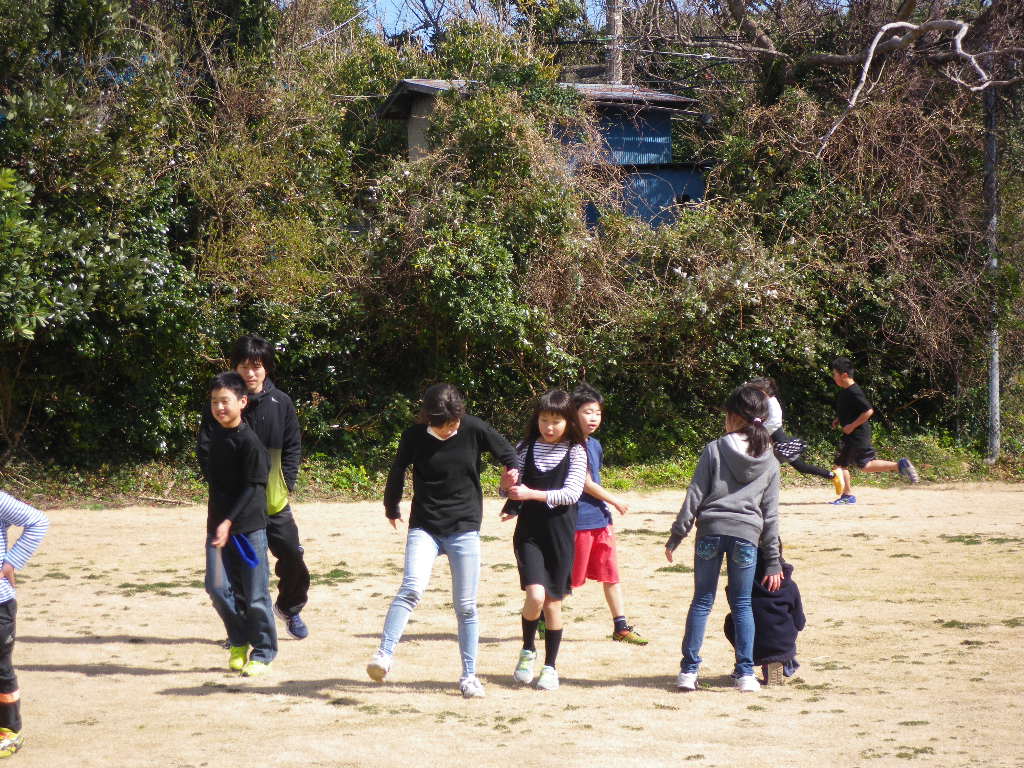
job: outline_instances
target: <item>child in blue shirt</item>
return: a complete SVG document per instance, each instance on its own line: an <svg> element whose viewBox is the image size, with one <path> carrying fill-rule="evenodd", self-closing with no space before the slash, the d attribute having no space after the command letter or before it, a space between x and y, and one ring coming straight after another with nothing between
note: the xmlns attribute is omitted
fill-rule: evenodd
<svg viewBox="0 0 1024 768"><path fill-rule="evenodd" d="M627 621L617 565L616 547L609 504L621 514L628 512L628 504L600 486L600 471L603 459L603 450L599 441L592 436L602 422L603 395L587 383L582 383L573 390L572 395L582 433L586 438L585 446L588 459L588 474L578 506L579 510L576 528L575 551L571 582L573 589L582 586L588 578L601 582L614 624L611 640L645 646L648 641L640 636Z"/></svg>

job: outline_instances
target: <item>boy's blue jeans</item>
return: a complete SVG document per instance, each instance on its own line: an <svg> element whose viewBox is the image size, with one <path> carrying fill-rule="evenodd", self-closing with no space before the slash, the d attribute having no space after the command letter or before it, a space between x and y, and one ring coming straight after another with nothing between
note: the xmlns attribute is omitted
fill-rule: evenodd
<svg viewBox="0 0 1024 768"><path fill-rule="evenodd" d="M694 572L694 594L687 616L682 648L681 672L697 673L701 662L700 651L704 637L708 618L714 603L722 558L726 556L728 578L727 597L732 613L735 629L735 660L734 677L753 675L753 647L755 627L751 605L751 594L757 558L757 547L747 541L728 535L699 536L695 543Z"/></svg>
<svg viewBox="0 0 1024 768"><path fill-rule="evenodd" d="M277 637L270 596L266 529L241 534L248 539L259 563L253 568L245 563L231 539L223 549L212 546L210 536L206 541L206 565L205 588L225 626L230 644L234 646L250 645L252 649L249 659L269 663L277 656Z"/></svg>
<svg viewBox="0 0 1024 768"><path fill-rule="evenodd" d="M387 613L380 643L380 650L389 655L393 655L395 647L401 639L409 617L419 601L428 584L434 562L440 554L447 555L452 576L452 600L458 623L458 634L463 676L474 675L478 645L479 631L476 601L480 569L480 532L470 531L448 536L436 536L420 528L410 528L407 537L403 581Z"/></svg>

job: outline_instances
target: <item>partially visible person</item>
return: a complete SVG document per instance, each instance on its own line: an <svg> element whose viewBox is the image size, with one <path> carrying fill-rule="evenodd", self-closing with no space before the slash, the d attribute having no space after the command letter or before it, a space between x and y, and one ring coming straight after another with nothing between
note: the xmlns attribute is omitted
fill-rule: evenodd
<svg viewBox="0 0 1024 768"><path fill-rule="evenodd" d="M836 402L836 417L832 422L833 428L839 428L842 434L835 461L837 469L842 473L843 485L840 495L832 504L856 504L856 498L852 493L850 466L856 466L867 473L896 472L910 483L919 483L918 471L907 457L894 461L878 459L872 442L870 418L874 415L874 410L863 391L854 378L855 369L849 359L840 356L832 362L832 379L840 389Z"/></svg>
<svg viewBox="0 0 1024 768"><path fill-rule="evenodd" d="M579 502L575 538L575 549L571 585L575 589L584 585L588 578L601 583L613 622L611 640L645 646L647 642L627 621L617 562L617 550L609 504L621 514L626 514L629 508L627 503L600 485L603 456L603 446L593 435L602 423L604 399L600 392L588 384L582 383L572 390L573 403L585 442L588 464L588 473Z"/></svg>
<svg viewBox="0 0 1024 768"><path fill-rule="evenodd" d="M766 395L746 384L733 391L726 402L725 435L705 445L683 503L665 547L665 558L672 563L674 550L696 524L694 567L694 593L687 615L677 687L684 691L696 691L706 624L715 600L722 559L726 559L728 579L727 597L736 624L734 683L739 692L755 692L761 687L753 673L754 621L750 603L758 550L762 550L766 566L762 584L770 591L776 591L782 583L782 569L779 559L778 524L779 464L773 455L771 439L765 425L768 414Z"/></svg>
<svg viewBox="0 0 1024 768"><path fill-rule="evenodd" d="M484 697L486 691L476 672L479 631L477 593L480 571L480 534L483 506L480 476L482 453L488 452L505 466L509 482L517 478L515 453L511 445L486 422L466 412L463 395L451 384L439 383L425 390L418 422L403 432L384 492L385 516L395 530L402 519L400 507L406 471L411 464L413 473L413 490L402 583L387 612L378 648L367 665L367 673L374 681L383 681L391 669L395 652L410 616L426 590L436 557L447 556L452 575L452 603L456 614L461 665L460 692L466 698Z"/></svg>
<svg viewBox="0 0 1024 768"><path fill-rule="evenodd" d="M247 390L247 405L242 417L267 449L270 461L270 472L266 491L268 520L266 532L269 549L276 559L274 571L278 579L278 595L274 603L274 613L284 622L288 635L300 641L308 636L310 629L300 614L307 602L310 578L298 529L289 501L289 493L295 489L301 458L301 434L294 404L288 395L276 387L270 377L275 367L274 345L259 336L245 335L236 340L231 350L231 366L244 380ZM197 451L200 464L205 475L209 441L214 421L207 411L200 430Z"/></svg>
<svg viewBox="0 0 1024 768"><path fill-rule="evenodd" d="M45 536L50 522L44 513L0 490L0 555L2 562L0 569L0 758L10 757L21 748L24 742L23 725L20 710L21 692L12 659L16 636L17 604L15 590L17 572L23 570ZM8 530L12 525L23 530L14 545L9 547Z"/></svg>
<svg viewBox="0 0 1024 768"><path fill-rule="evenodd" d="M805 628L806 622L800 591L792 576L794 567L782 557L782 547L780 542L780 563L783 568L781 587L773 592L760 583L765 574L765 558L759 549L752 592L751 603L755 628L753 652L754 666L761 666L765 685L781 686L800 666L796 658L797 634ZM728 640L735 646L735 625L729 613L724 621L724 631Z"/></svg>
<svg viewBox="0 0 1024 768"><path fill-rule="evenodd" d="M522 589L525 593L521 617L523 643L513 675L515 682L525 685L533 681L536 655L535 638L542 614L546 623L544 664L536 681L536 688L550 691L560 687L556 664L563 632L561 606L563 598L570 593L578 503L583 490L587 474L587 461L577 413L569 394L561 390L551 390L540 397L527 424L525 438L515 448L521 475L518 483L503 482L502 491L510 498L501 519L517 518L513 544Z"/></svg>
<svg viewBox="0 0 1024 768"><path fill-rule="evenodd" d="M207 519L205 588L226 629L229 643L228 668L249 677L265 674L276 656L278 645L269 589L269 568L267 560L267 539L266 490L269 467L267 452L250 427L243 421L242 414L247 404L247 388L241 376L234 372L224 372L214 377L209 386L210 410L216 422L207 446L206 470L209 486Z"/></svg>

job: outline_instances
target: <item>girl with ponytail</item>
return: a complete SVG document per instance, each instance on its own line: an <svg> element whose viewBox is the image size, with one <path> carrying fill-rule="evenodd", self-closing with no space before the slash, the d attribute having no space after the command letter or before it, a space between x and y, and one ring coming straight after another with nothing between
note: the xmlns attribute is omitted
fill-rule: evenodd
<svg viewBox="0 0 1024 768"><path fill-rule="evenodd" d="M725 404L725 435L705 445L665 549L666 559L672 563L674 550L696 524L694 568L694 593L687 616L677 688L686 691L696 690L701 648L707 623L714 602L722 558L727 558L727 595L735 626L735 667L732 675L740 692L755 692L761 687L753 673L754 621L751 606L751 593L759 548L766 564L762 584L770 591L777 591L782 581L778 536L779 465L774 456L771 439L765 423L768 417L767 396L756 388L745 384L732 392Z"/></svg>

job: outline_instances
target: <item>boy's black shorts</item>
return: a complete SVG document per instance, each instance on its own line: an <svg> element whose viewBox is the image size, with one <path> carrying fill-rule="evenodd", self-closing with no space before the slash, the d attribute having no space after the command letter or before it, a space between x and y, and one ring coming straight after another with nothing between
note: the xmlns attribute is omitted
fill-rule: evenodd
<svg viewBox="0 0 1024 768"><path fill-rule="evenodd" d="M843 436L835 458L835 466L847 468L853 465L862 468L877 457L875 450L869 439L859 437Z"/></svg>

